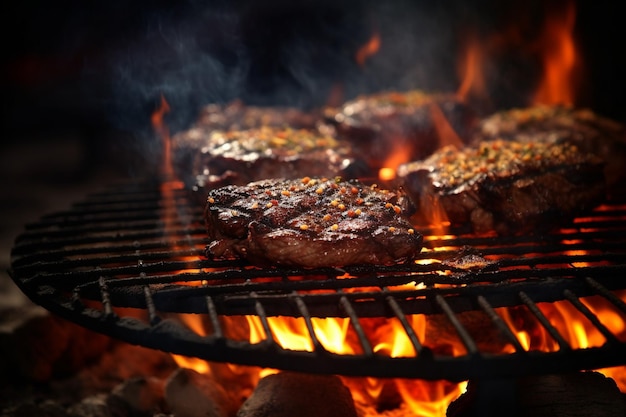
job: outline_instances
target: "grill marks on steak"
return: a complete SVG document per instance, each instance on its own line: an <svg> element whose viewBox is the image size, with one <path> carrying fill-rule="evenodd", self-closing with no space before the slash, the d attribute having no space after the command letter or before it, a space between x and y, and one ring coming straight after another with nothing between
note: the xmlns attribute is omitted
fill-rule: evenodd
<svg viewBox="0 0 626 417"><path fill-rule="evenodd" d="M483 141L478 145L458 150L451 148L442 149L425 160L406 164L399 168L398 174L421 212L432 218L433 214L428 212L439 208L453 225L470 224L476 233L495 231L500 234L516 234L535 231L539 228L553 228L581 213L598 205L605 197L605 187L602 162L597 157L580 152L576 146L566 143L522 143L514 141Z"/></svg>
<svg viewBox="0 0 626 417"><path fill-rule="evenodd" d="M402 193L365 185L355 180L343 181L336 179L306 178L294 180L270 179L251 183L245 186L228 186L209 191L205 213L208 235L211 241L207 248L207 256L211 258L244 258L255 264L270 265L291 265L305 267L332 267L362 264L382 265L408 261L416 257L421 250L422 236L412 228L405 205L409 202Z"/></svg>

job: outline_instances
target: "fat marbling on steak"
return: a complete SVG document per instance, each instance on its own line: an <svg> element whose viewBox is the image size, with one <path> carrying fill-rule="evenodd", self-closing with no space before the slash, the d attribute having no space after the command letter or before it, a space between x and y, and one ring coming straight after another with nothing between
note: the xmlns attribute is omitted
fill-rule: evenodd
<svg viewBox="0 0 626 417"><path fill-rule="evenodd" d="M484 233L494 231L500 234L516 234L554 228L601 203L605 198L605 186L602 161L597 157L579 151L575 145L568 143L526 142L496 140L484 142L458 150L450 147L440 150L427 159L406 164L399 167L398 174L420 212L429 218L428 211L436 208L442 211L453 225L471 225L475 233Z"/></svg>
<svg viewBox="0 0 626 417"><path fill-rule="evenodd" d="M268 179L241 186L233 185L211 190L208 194L205 216L210 243L207 248L207 256L212 259L229 258L244 258L255 264L268 265L289 265L305 267L332 267L362 264L383 265L411 261L421 250L422 237L408 220L408 201L401 191L383 190L374 185L370 186L355 180L348 180L304 177L299 179Z"/></svg>

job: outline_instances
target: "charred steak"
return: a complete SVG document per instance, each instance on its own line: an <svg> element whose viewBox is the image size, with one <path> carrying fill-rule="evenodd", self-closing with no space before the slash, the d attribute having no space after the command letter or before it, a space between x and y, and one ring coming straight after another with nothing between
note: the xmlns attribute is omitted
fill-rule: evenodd
<svg viewBox="0 0 626 417"><path fill-rule="evenodd" d="M258 128L245 130L215 131L210 134L188 132L185 136L178 136L174 141L175 166L179 169L180 176L197 187L214 186L217 179L223 182L217 186L230 184L243 185L253 181L269 178L297 178L305 175L359 177L368 175L366 165L358 158L347 144L329 135L324 135L315 130L265 126Z"/></svg>
<svg viewBox="0 0 626 417"><path fill-rule="evenodd" d="M381 265L409 261L421 251L422 236L411 227L405 205L408 201L401 192L385 190L363 184L357 180L343 181L338 178L332 179L305 177L293 180L273 179L254 182L244 186L228 186L212 190L208 194L205 216L210 243L207 247L207 256L212 259L227 258L244 258L255 264L268 265L292 265L304 267L330 267L363 264L377 264Z"/></svg>
<svg viewBox="0 0 626 417"><path fill-rule="evenodd" d="M582 151L594 154L601 158L605 163L605 174L609 198L623 197L626 181L626 126L610 119L598 115L588 109L579 109L563 106L535 106L524 108L518 108L496 113L480 121L477 131L474 136L475 142L498 139L511 140L522 142L570 143L575 145Z"/></svg>
<svg viewBox="0 0 626 417"><path fill-rule="evenodd" d="M239 99L225 105L217 104L210 104L202 108L198 117L195 123L195 127L209 131L218 130L243 130L265 126L303 128L311 129L315 127L320 119L319 115L314 112L310 112L290 107L251 106L245 104Z"/></svg>
<svg viewBox="0 0 626 417"><path fill-rule="evenodd" d="M362 95L344 104L339 109L329 108L324 111L326 118L335 125L338 135L351 141L370 156L369 164L376 169L381 168L394 153L402 152L411 160L423 159L440 147L460 140L464 142L475 119L472 111L453 94L429 93L417 90L402 92L384 92L368 95ZM449 128L448 130L442 130L442 124Z"/></svg>
<svg viewBox="0 0 626 417"><path fill-rule="evenodd" d="M439 213L432 210L440 210L453 225L469 224L477 234L495 231L500 234L514 234L531 232L540 228L553 228L579 214L600 204L605 199L605 187L602 162L596 157L579 151L574 145L569 144L538 142L540 143L495 140L462 149L444 148L425 160L402 165L398 170L398 176L402 179L406 189L425 218L435 218Z"/></svg>

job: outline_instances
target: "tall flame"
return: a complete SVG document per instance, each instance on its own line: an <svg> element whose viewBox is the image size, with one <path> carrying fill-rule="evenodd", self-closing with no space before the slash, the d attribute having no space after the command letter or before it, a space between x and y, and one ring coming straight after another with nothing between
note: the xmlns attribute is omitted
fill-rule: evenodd
<svg viewBox="0 0 626 417"><path fill-rule="evenodd" d="M460 61L458 71L462 80L457 90L457 95L461 101L467 102L470 96L477 97L483 97L487 95L487 90L484 76L485 52L484 48L479 40L475 35L470 35L467 39L461 60Z"/></svg>
<svg viewBox="0 0 626 417"><path fill-rule="evenodd" d="M544 56L544 71L543 78L534 96L534 103L552 105L558 104L573 105L575 100L575 78L577 66L577 53L573 35L576 18L576 11L574 1L569 1L564 10L559 10L548 17L544 30L541 45Z"/></svg>

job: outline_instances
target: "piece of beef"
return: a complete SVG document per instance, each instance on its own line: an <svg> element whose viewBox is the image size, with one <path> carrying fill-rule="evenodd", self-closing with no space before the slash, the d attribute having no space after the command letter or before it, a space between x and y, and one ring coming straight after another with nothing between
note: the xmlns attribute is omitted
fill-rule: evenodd
<svg viewBox="0 0 626 417"><path fill-rule="evenodd" d="M475 233L495 231L500 234L517 234L554 228L603 202L605 198L605 185L602 162L597 157L582 152L570 144L540 142L536 143L496 140L488 141L459 150L452 148L442 149L425 160L405 164L398 169L398 175L421 213L426 219L446 218L454 225L471 224Z"/></svg>
<svg viewBox="0 0 626 417"><path fill-rule="evenodd" d="M173 146L175 158L174 165L178 171L179 178L192 187L201 191L203 202L206 189L229 184L240 185L267 178L297 178L305 175L334 177L338 175L350 178L371 176L365 162L356 155L347 143L314 130L263 126L249 130L215 131L208 135L192 130L183 135L175 137Z"/></svg>
<svg viewBox="0 0 626 417"><path fill-rule="evenodd" d="M355 180L348 180L304 177L296 180L273 179L254 182L244 186L228 186L209 191L205 214L208 236L211 241L207 248L207 256L212 259L227 258L244 258L255 264L268 265L292 265L304 267L336 267L360 264L391 264L413 260L421 250L422 237L412 226L408 220L407 205L408 201L402 192L378 189L375 185L369 186Z"/></svg>
<svg viewBox="0 0 626 417"><path fill-rule="evenodd" d="M605 163L605 175L607 183L607 190L609 199L623 198L626 183L626 126L613 120L601 116L588 109L581 109L565 106L536 106L524 108L517 108L499 112L484 119L479 123L473 139L477 143L484 140L500 139L527 142L573 143L582 151L594 154L601 158Z"/></svg>
<svg viewBox="0 0 626 417"><path fill-rule="evenodd" d="M238 99L225 105L217 104L209 104L202 108L193 127L210 132L216 130L245 130L265 126L313 129L320 122L321 118L317 111L306 111L296 108L280 106L249 106Z"/></svg>
<svg viewBox="0 0 626 417"><path fill-rule="evenodd" d="M362 95L344 104L338 109L333 108L325 109L324 115L336 128L338 135L351 141L367 155L369 164L376 170L384 167L392 156L403 155L409 160L423 159L442 146L452 144L465 143L476 119L472 110L453 94L429 93L417 90L403 92L384 92L368 95Z"/></svg>

